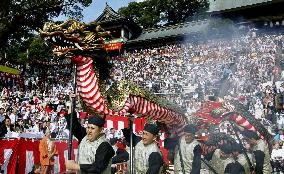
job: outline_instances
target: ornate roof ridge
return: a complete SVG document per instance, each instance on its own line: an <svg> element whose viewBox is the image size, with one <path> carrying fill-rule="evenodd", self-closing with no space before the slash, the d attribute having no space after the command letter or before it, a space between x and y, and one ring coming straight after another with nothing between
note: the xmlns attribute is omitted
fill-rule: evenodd
<svg viewBox="0 0 284 174"><path fill-rule="evenodd" d="M109 6L107 2L106 1L106 5L102 13L95 21L98 22L110 21L111 20L124 18L118 14L113 8Z"/></svg>

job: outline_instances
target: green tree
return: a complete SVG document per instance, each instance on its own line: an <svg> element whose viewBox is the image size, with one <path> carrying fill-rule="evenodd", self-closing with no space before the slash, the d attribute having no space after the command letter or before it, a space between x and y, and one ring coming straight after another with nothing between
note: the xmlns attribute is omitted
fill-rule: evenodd
<svg viewBox="0 0 284 174"><path fill-rule="evenodd" d="M50 45L46 45L43 39L39 37L35 37L32 41L28 47L28 55L29 61L36 60L46 61L52 59L54 57L51 46Z"/></svg>
<svg viewBox="0 0 284 174"><path fill-rule="evenodd" d="M202 13L206 11L209 5L208 0L146 0L142 2L133 2L129 3L127 7L123 7L118 10L119 14L127 18L131 18L140 25L144 28L149 28L156 27L162 25L166 25L179 23L191 20L195 17Z"/></svg>
<svg viewBox="0 0 284 174"><path fill-rule="evenodd" d="M44 23L50 20L55 17L57 17L61 14L69 17L78 18L82 18L82 8L89 6L93 0L0 0L0 39L1 49L5 48L5 46L15 44L15 40L20 41L27 39L30 35L30 33L37 29L43 27Z"/></svg>
<svg viewBox="0 0 284 174"><path fill-rule="evenodd" d="M163 7L163 14L162 20L166 22L168 24L174 24L188 21L192 20L199 15L203 14L208 8L209 7L209 3L208 0L165 0L162 7Z"/></svg>
<svg viewBox="0 0 284 174"><path fill-rule="evenodd" d="M144 28L149 28L156 27L160 21L160 18L161 8L159 8L159 1L155 0L153 0L149 1L135 2L130 2L127 7L123 7L118 10L119 14L127 18L131 18L132 19L138 24Z"/></svg>
<svg viewBox="0 0 284 174"><path fill-rule="evenodd" d="M50 45L46 45L45 43L40 37L36 36L30 36L28 40L21 42L14 42L14 44L8 47L10 48L5 52L8 60L13 63L23 63L30 62L34 60L46 61L49 60L54 57L53 54L52 49Z"/></svg>

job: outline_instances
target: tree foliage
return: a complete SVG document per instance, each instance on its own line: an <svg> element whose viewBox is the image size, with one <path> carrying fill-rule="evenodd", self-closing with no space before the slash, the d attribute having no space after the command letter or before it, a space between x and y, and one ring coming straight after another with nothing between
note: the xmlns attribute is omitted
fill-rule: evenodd
<svg viewBox="0 0 284 174"><path fill-rule="evenodd" d="M30 44L28 48L28 55L29 61L35 60L39 60L46 61L52 59L54 57L53 54L52 50L50 45L46 45L42 38L38 37L35 37Z"/></svg>
<svg viewBox="0 0 284 174"><path fill-rule="evenodd" d="M127 7L123 7L119 9L119 13L123 16L128 18L132 18L136 22L144 28L149 28L156 27L160 25L166 25L179 23L184 22L191 20L203 12L205 12L209 5L208 0L146 0L141 2L133 2L129 3Z"/></svg>
<svg viewBox="0 0 284 174"><path fill-rule="evenodd" d="M8 61L14 63L22 63L31 62L35 60L45 61L49 60L53 58L53 54L52 49L50 45L46 45L43 40L39 37L29 36L31 37L27 40L20 43L18 42L14 42L14 44L8 47L10 48L5 51Z"/></svg>
<svg viewBox="0 0 284 174"><path fill-rule="evenodd" d="M91 4L92 0L0 0L0 43L3 48L8 45L14 44L15 39L20 42L24 39L28 38L31 32L40 28L44 25L44 23L53 18L57 17L61 14L71 17L76 18L81 18L82 16L81 12L83 7L85 7Z"/></svg>
<svg viewBox="0 0 284 174"><path fill-rule="evenodd" d="M152 0L150 1L134 2L130 2L127 7L123 7L119 9L119 11L120 15L124 16L124 17L132 19L138 24L144 28L149 28L157 26L160 20L160 18L161 8L159 8L159 4L157 0Z"/></svg>
<svg viewBox="0 0 284 174"><path fill-rule="evenodd" d="M184 22L189 20L195 17L200 14L200 13L205 12L209 5L208 1L206 0L166 0L166 3L164 3L164 9L163 9L165 13L164 18L169 24L174 24Z"/></svg>

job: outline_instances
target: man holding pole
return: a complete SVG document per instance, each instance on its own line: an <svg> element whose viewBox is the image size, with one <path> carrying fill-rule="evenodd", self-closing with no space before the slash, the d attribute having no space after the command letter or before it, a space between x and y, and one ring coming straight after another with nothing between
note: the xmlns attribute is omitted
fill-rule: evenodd
<svg viewBox="0 0 284 174"><path fill-rule="evenodd" d="M195 137L195 134L198 130L196 126L192 124L189 124L184 127L184 134L180 139L180 144L176 147L175 151L174 162L174 173L177 174L200 174L201 166L201 151L202 153L201 147Z"/></svg>
<svg viewBox="0 0 284 174"><path fill-rule="evenodd" d="M159 174L162 172L163 160L162 155L158 146L155 141L159 132L157 125L153 124L145 124L143 132L142 138L134 135L135 134L131 134L133 137L133 146L135 146L135 150L134 157L135 161L134 164L134 168L135 174ZM122 129L123 133L127 142L130 143L130 133L129 129Z"/></svg>
<svg viewBox="0 0 284 174"><path fill-rule="evenodd" d="M242 165L245 171L245 173L253 173L253 171L251 171L251 167L248 161L249 160L251 164L253 160L253 158L252 154L246 151L246 152L243 151L241 145L236 142L235 141L232 145L232 151L233 157L237 163L238 162L241 166ZM247 160L246 156L247 154L247 156L248 158ZM246 154L245 156L245 154L243 153L247 153Z"/></svg>
<svg viewBox="0 0 284 174"><path fill-rule="evenodd" d="M254 156L255 161L256 159L255 166L255 173L258 174L271 174L272 172L272 168L270 162L270 156L269 149L266 143L261 139L259 137L256 133L250 130L244 130L242 133L243 137L244 135L244 140L249 144Z"/></svg>
<svg viewBox="0 0 284 174"><path fill-rule="evenodd" d="M72 160L68 160L66 163L66 169L75 171L79 171L83 174L111 174L111 159L114 155L114 151L112 147L106 138L104 133L102 133L103 128L105 121L102 117L96 115L88 119L88 125L86 130L81 126L77 119L74 119L73 124L73 130L76 137L80 142L79 148L78 163Z"/></svg>
<svg viewBox="0 0 284 174"><path fill-rule="evenodd" d="M219 146L219 148L215 150L212 156L212 159L210 160L212 165L218 174L244 174L245 171L242 165L236 161L235 160L233 157L233 149L231 145L229 144L223 144Z"/></svg>

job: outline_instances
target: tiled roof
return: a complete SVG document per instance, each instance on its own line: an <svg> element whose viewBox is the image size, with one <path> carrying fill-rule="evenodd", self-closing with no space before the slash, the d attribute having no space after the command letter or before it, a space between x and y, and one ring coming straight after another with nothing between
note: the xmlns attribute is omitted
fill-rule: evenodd
<svg viewBox="0 0 284 174"><path fill-rule="evenodd" d="M188 34L200 32L204 31L207 27L209 23L207 20L203 20L205 21L200 21L194 22L184 23L176 25L164 27L156 29L144 30L139 37L133 40L126 41L129 43L156 39L163 38L178 36L180 36Z"/></svg>
<svg viewBox="0 0 284 174"><path fill-rule="evenodd" d="M209 12L215 12L227 10L230 10L242 7L247 7L251 6L260 5L264 3L274 2L275 1L280 1L278 0L210 0Z"/></svg>
<svg viewBox="0 0 284 174"><path fill-rule="evenodd" d="M125 19L116 12L106 3L106 6L102 13L95 21L99 23L103 23L111 21L116 21L121 19Z"/></svg>

